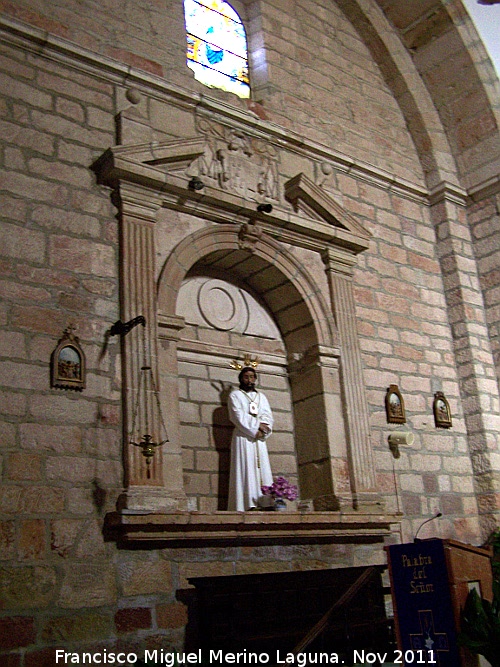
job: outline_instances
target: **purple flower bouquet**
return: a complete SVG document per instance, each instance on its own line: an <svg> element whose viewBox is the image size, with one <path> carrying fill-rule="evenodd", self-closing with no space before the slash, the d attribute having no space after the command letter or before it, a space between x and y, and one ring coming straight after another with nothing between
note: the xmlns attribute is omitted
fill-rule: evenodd
<svg viewBox="0 0 500 667"><path fill-rule="evenodd" d="M264 496L270 496L274 498L280 498L292 501L297 499L298 495L298 487L292 484L284 477L281 476L276 478L272 485L266 486L262 486L261 490Z"/></svg>

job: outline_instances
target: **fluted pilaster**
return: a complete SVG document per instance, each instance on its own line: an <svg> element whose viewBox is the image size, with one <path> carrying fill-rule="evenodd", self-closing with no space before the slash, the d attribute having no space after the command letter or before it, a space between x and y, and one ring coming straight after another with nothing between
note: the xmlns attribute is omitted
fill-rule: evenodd
<svg viewBox="0 0 500 667"><path fill-rule="evenodd" d="M377 503L375 468L370 440L370 432L368 410L363 378L361 352L357 332L355 312L355 304L352 283L352 270L356 257L341 252L328 250L323 256L330 284L332 308L338 330L340 345L340 365L342 393L346 423L347 446L353 494L355 505Z"/></svg>
<svg viewBox="0 0 500 667"><path fill-rule="evenodd" d="M158 388L157 316L155 274L155 250L154 227L160 203L159 197L139 186L128 184L121 184L119 192L121 272L121 321L128 321L140 315L144 316L146 324L137 326L122 338L124 409L124 451L126 494L126 507L133 509L163 507L163 456L162 447L156 447L152 462L148 466L140 448L132 445L130 441L139 442L145 433L152 435L155 442L166 439L166 434L159 408L159 399L153 388ZM143 370L148 366L152 370Z"/></svg>

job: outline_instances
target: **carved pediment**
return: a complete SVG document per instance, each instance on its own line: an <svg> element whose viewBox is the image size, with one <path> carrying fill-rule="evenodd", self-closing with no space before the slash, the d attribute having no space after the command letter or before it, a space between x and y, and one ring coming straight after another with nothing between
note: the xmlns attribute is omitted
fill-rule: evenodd
<svg viewBox="0 0 500 667"><path fill-rule="evenodd" d="M371 233L367 230L350 214L327 193L302 173L300 173L285 183L285 197L293 206L296 213L320 221L347 231L367 241L371 238Z"/></svg>
<svg viewBox="0 0 500 667"><path fill-rule="evenodd" d="M367 249L372 235L361 224L324 190L301 172L284 184L280 183L278 148L260 138L247 135L236 129L206 122L203 137L109 148L93 165L99 182L114 187L123 182L135 183L147 193L149 189L160 195L162 205L189 213L194 211L208 219L220 222L250 222L260 219L267 234L279 234L279 239L322 249L328 246L336 246L357 254ZM194 176L202 182L201 188L189 186ZM261 211L257 206L261 203L272 204L269 210ZM145 201L149 201L148 195L144 194Z"/></svg>
<svg viewBox="0 0 500 667"><path fill-rule="evenodd" d="M205 140L202 138L191 138L166 142L153 142L145 144L137 144L130 146L119 146L113 148L113 152L116 157L120 157L133 163L140 164L150 165L161 168L162 167L169 171L175 171L186 170L193 161L202 156L205 150Z"/></svg>
<svg viewBox="0 0 500 667"><path fill-rule="evenodd" d="M128 146L119 146L112 149L114 160L119 159L129 164L153 166L158 171L188 178L199 177L206 186L219 189L247 200L259 203L270 201L277 203L281 200L278 164L278 151L274 146L260 138L250 136L239 129L231 128L203 120L198 128L203 137Z"/></svg>

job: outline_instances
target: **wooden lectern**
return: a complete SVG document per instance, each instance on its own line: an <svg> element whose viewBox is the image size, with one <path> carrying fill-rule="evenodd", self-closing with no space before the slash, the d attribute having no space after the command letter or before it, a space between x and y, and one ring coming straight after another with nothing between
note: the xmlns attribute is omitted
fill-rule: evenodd
<svg viewBox="0 0 500 667"><path fill-rule="evenodd" d="M491 550L472 546L452 540L431 539L386 547L391 584L398 649L404 654L409 651L405 664L409 664L413 656L413 662L422 657L429 663L445 667L478 667L478 658L458 646L457 637L460 627L460 614L470 589L474 586L482 597L492 600L492 589Z"/></svg>

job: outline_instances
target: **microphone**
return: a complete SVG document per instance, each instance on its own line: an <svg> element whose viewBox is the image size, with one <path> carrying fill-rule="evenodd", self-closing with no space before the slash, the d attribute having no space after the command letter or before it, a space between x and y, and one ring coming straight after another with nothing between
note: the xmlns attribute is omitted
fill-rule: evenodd
<svg viewBox="0 0 500 667"><path fill-rule="evenodd" d="M423 540L418 538L418 535L423 526L429 522L441 517L442 516L442 512L437 512L435 515L428 519L423 522L419 527L415 535L413 542L416 543Z"/></svg>

